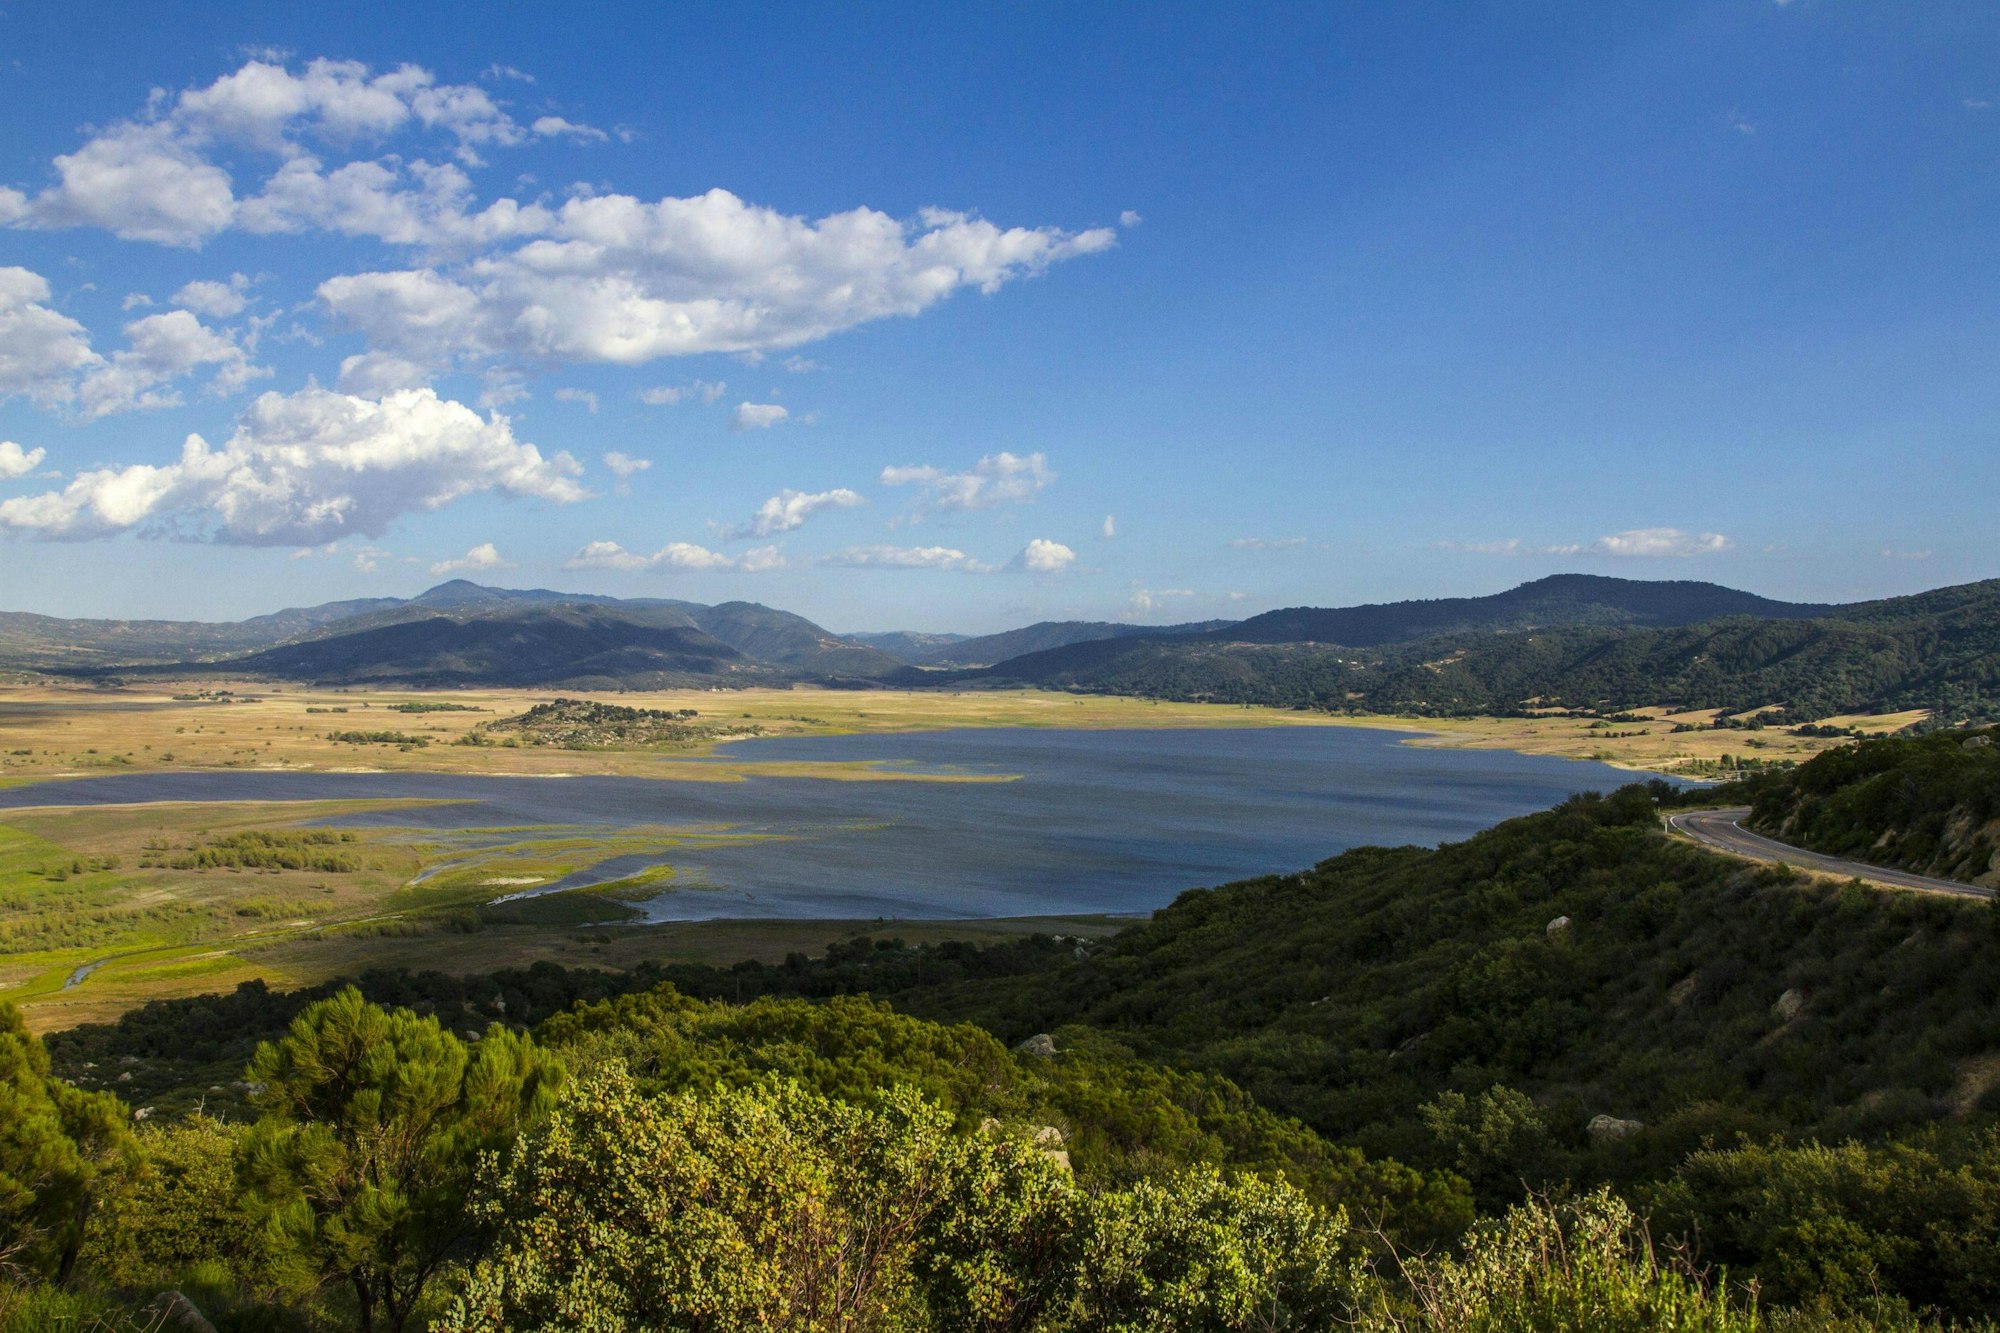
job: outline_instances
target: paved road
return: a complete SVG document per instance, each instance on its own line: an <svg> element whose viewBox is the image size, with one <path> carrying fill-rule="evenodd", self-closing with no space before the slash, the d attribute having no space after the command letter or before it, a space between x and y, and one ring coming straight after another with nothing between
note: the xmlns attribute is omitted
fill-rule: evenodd
<svg viewBox="0 0 2000 1333"><path fill-rule="evenodd" d="M1783 862L1792 867L1845 878L1855 878L1892 887L1993 899L1995 891L1968 884L1819 854L1785 844L1741 827L1740 821L1750 815L1747 807L1675 813L1667 819L1669 827L1711 847L1760 861Z"/></svg>

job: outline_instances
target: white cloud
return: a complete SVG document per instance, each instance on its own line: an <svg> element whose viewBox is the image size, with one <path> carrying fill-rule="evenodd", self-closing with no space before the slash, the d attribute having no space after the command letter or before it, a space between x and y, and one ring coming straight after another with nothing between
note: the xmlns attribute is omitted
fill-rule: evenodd
<svg viewBox="0 0 2000 1333"><path fill-rule="evenodd" d="M1141 214L1133 210L1125 210L1120 213L1119 222L1120 226L1129 229L1139 226L1143 221Z"/></svg>
<svg viewBox="0 0 2000 1333"><path fill-rule="evenodd" d="M1593 555L1623 558L1684 558L1716 553L1732 548L1732 540L1720 533L1689 533L1676 528L1661 527L1626 531L1601 537L1591 542L1535 545L1513 538L1477 542L1441 541L1434 544L1437 549L1479 554L1561 556Z"/></svg>
<svg viewBox="0 0 2000 1333"><path fill-rule="evenodd" d="M1884 547L1881 552L1882 558L1894 560L1921 561L1930 559L1934 553L1930 549L1914 550L1900 550ZM0 475L5 475L5 445L0 445Z"/></svg>
<svg viewBox="0 0 2000 1333"><path fill-rule="evenodd" d="M240 220L258 230L284 230L307 224L396 239L375 216L386 206L379 198L371 208L363 196L392 194L387 183L406 179L400 159L348 165L374 169L343 178L346 167L326 175L304 146L310 140L340 148L410 130L432 130L450 136L460 160L477 165L481 147L519 144L531 135L475 85L439 85L429 71L409 64L378 74L356 61L312 60L296 72L277 60L258 58L204 87L155 96L141 116L111 126L53 163L57 180L30 200L12 190L0 204L0 220L42 227L100 226L123 238L194 247ZM260 195L241 201L216 154L232 147L276 157L284 163ZM453 198L458 181L424 176L435 169L413 161L407 175L418 198L407 209L436 208ZM356 210L349 220L332 208L336 197ZM461 221L442 215L436 222L448 229ZM588 131L564 121L561 133ZM522 212L511 200L502 213Z"/></svg>
<svg viewBox="0 0 2000 1333"><path fill-rule="evenodd" d="M1240 538L1231 540L1227 544L1231 549L1261 551L1269 551L1295 549L1303 547L1308 543L1304 537L1279 539L1251 538Z"/></svg>
<svg viewBox="0 0 2000 1333"><path fill-rule="evenodd" d="M173 303L197 314L226 319L241 313L247 304L250 281L244 273L234 273L228 281L198 280L185 284L172 298Z"/></svg>
<svg viewBox="0 0 2000 1333"><path fill-rule="evenodd" d="M373 353L361 353L344 358L340 366L338 382L342 390L365 397L382 397L399 391L426 388L434 377L428 368L396 357ZM487 391L481 395L481 405L490 408L504 405L527 395L519 385L498 388L489 384ZM508 392L508 387L520 392Z"/></svg>
<svg viewBox="0 0 2000 1333"><path fill-rule="evenodd" d="M114 127L72 153L54 158L58 182L39 193L20 210L19 222L38 227L96 226L109 230L123 239L192 246L225 229L233 219L235 206L229 173L203 159L171 124L125 124Z"/></svg>
<svg viewBox="0 0 2000 1333"><path fill-rule="evenodd" d="M81 324L44 304L50 298L50 286L40 275L20 267L0 267L0 400L18 395L45 409L73 400L77 374L102 364L102 359L91 349L87 332Z"/></svg>
<svg viewBox="0 0 2000 1333"><path fill-rule="evenodd" d="M454 572L477 571L510 568L515 567L501 557L494 544L489 542L480 544L468 550L463 557L437 562L430 566L430 572L435 576Z"/></svg>
<svg viewBox="0 0 2000 1333"><path fill-rule="evenodd" d="M960 550L941 546L907 547L888 545L873 545L848 548L820 558L816 563L849 568L914 569L947 570L989 574L995 567L979 561Z"/></svg>
<svg viewBox="0 0 2000 1333"><path fill-rule="evenodd" d="M1116 522L1114 515L1106 514L1100 529L1100 540L1110 540L1115 538L1117 534Z"/></svg>
<svg viewBox="0 0 2000 1333"><path fill-rule="evenodd" d="M599 409L599 398L594 392L577 388L565 387L556 389L553 396L557 401L577 403L585 407L589 413L596 414Z"/></svg>
<svg viewBox="0 0 2000 1333"><path fill-rule="evenodd" d="M618 543L609 541L593 541L582 548L564 564L566 570L612 570L627 571L645 568L650 562L648 557L630 552Z"/></svg>
<svg viewBox="0 0 2000 1333"><path fill-rule="evenodd" d="M1731 548L1731 540L1719 533L1688 533L1675 528L1651 528L1626 531L1599 538L1587 548L1593 553L1617 557L1680 558L1720 552Z"/></svg>
<svg viewBox="0 0 2000 1333"><path fill-rule="evenodd" d="M858 507L866 504L865 498L850 489L838 488L818 493L810 493L786 489L766 500L748 523L725 526L718 535L725 542L748 537L765 537L797 529L816 514L829 509Z"/></svg>
<svg viewBox="0 0 2000 1333"><path fill-rule="evenodd" d="M284 163L266 182L261 193L242 202L238 220L246 230L262 233L294 233L316 228L348 236L373 237L395 244L462 253L547 230L555 215L543 205L502 199L476 209L471 179L457 165L393 159L353 161L328 171L316 157L300 156Z"/></svg>
<svg viewBox="0 0 2000 1333"><path fill-rule="evenodd" d="M1073 566L1076 560L1076 554L1070 547L1051 540L1038 538L1031 541L1016 558L1015 563L1021 568L1034 573L1050 574L1063 572Z"/></svg>
<svg viewBox="0 0 2000 1333"><path fill-rule="evenodd" d="M782 363L785 370L794 374L803 374L816 372L825 369L822 364L810 358L798 355L794 355L785 359Z"/></svg>
<svg viewBox="0 0 2000 1333"><path fill-rule="evenodd" d="M654 386L641 390L639 397L644 404L651 406L670 406L697 399L705 404L712 404L726 392L727 385L723 382L711 382L697 379L686 385L674 386Z"/></svg>
<svg viewBox="0 0 2000 1333"><path fill-rule="evenodd" d="M733 413L732 429L739 431L770 428L787 420L790 414L786 408L777 404L756 404L745 401L738 404Z"/></svg>
<svg viewBox="0 0 2000 1333"><path fill-rule="evenodd" d="M253 402L222 449L213 449L198 435L189 435L176 462L83 472L64 489L0 502L0 527L46 538L86 539L135 530L150 536L182 536L243 545L314 546L346 535L378 536L402 513L434 510L468 495L494 493L566 503L586 498L575 478L581 467L565 452L546 459L534 445L516 440L505 417L482 418L462 403L441 399L429 389L403 391L376 401L312 387L290 395L267 393Z"/></svg>
<svg viewBox="0 0 2000 1333"><path fill-rule="evenodd" d="M782 567L785 561L777 548L770 546L756 548L735 557L687 542L671 542L650 556L631 552L617 542L596 541L588 544L565 562L564 568L570 570L605 570L632 571L656 569L702 572L732 570L755 573Z"/></svg>
<svg viewBox="0 0 2000 1333"><path fill-rule="evenodd" d="M566 137L583 142L600 142L608 140L609 136L603 131L591 126L570 121L560 116L548 115L536 119L531 126L532 133L541 137Z"/></svg>
<svg viewBox="0 0 2000 1333"><path fill-rule="evenodd" d="M159 388L206 366L215 367L209 386L217 395L241 391L251 380L271 375L270 369L254 366L232 336L206 327L189 310L177 310L143 317L124 326L130 346L85 375L79 389L82 416L88 421L124 411L156 409L180 404L179 393Z"/></svg>
<svg viewBox="0 0 2000 1333"><path fill-rule="evenodd" d="M746 203L723 189L700 196L645 201L618 193L570 199L557 210L546 235L505 253L489 254L447 275L431 269L358 273L327 280L318 291L327 308L359 329L374 347L435 364L506 357L638 365L666 356L781 351L881 318L915 315L963 287L989 292L1068 259L1110 248L1116 238L1108 229L1071 233L1052 228L1003 228L967 214L927 209L907 223L866 207L813 220Z"/></svg>
<svg viewBox="0 0 2000 1333"><path fill-rule="evenodd" d="M16 442L0 440L0 479L16 479L27 476L39 468L46 457L46 450L42 448L25 449Z"/></svg>
<svg viewBox="0 0 2000 1333"><path fill-rule="evenodd" d="M917 513L994 508L1003 504L1028 502L1056 476L1047 468L1045 456L1039 452L1024 456L1003 452L981 458L969 472L948 473L934 466L885 466L879 480L884 486L920 486L921 494L915 508Z"/></svg>
<svg viewBox="0 0 2000 1333"><path fill-rule="evenodd" d="M602 454L602 463L622 482L652 467L652 460L632 456L616 450Z"/></svg>

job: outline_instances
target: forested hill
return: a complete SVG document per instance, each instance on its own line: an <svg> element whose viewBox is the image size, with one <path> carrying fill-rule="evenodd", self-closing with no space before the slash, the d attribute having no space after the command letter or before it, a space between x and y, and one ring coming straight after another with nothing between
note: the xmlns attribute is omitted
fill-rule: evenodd
<svg viewBox="0 0 2000 1333"><path fill-rule="evenodd" d="M1797 721L1850 712L1931 708L1947 719L1992 717L2000 703L2000 579L1842 608L1824 616L1771 618L1739 615L1659 628L1588 624L1518 632L1479 628L1375 647L1332 646L1324 642L1250 642L1213 635L1190 641L1149 638L1092 643L1026 656L957 680L1028 683L1048 687L1182 699L1439 715L1516 712L1531 704L1606 711L1665 705L1736 710L1778 708Z"/></svg>
<svg viewBox="0 0 2000 1333"><path fill-rule="evenodd" d="M1825 853L2000 888L2000 728L1938 731L1924 737L1879 739L1828 751L1796 769L1770 773L1748 784L1755 792L1751 824L1784 841Z"/></svg>
<svg viewBox="0 0 2000 1333"><path fill-rule="evenodd" d="M1834 606L1783 602L1709 583L1693 581L1645 581L1577 574L1548 576L1486 597L1424 600L1329 609L1302 607L1267 612L1208 635L1211 640L1259 643L1315 642L1348 647L1370 647L1430 638L1441 634L1479 632L1523 632L1540 629L1606 626L1674 626L1739 615L1773 619L1802 619L1836 612Z"/></svg>

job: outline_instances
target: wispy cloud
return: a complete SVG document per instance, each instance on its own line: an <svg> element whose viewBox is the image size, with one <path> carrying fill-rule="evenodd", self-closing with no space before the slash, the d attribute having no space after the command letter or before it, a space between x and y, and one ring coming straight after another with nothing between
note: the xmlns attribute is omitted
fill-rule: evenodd
<svg viewBox="0 0 2000 1333"><path fill-rule="evenodd" d="M1586 555L1620 558L1687 558L1718 553L1733 548L1732 540L1719 532L1693 533L1670 527L1656 527L1610 534L1585 543L1533 544L1514 538L1470 542L1447 540L1434 543L1435 549L1490 555L1577 556Z"/></svg>
<svg viewBox="0 0 2000 1333"><path fill-rule="evenodd" d="M563 565L566 570L597 570L634 571L656 569L698 572L735 571L756 573L782 567L785 561L776 547L761 547L733 556L687 542L671 542L649 555L632 552L614 541L593 541L582 548Z"/></svg>
<svg viewBox="0 0 2000 1333"><path fill-rule="evenodd" d="M668 385L647 387L639 392L640 401L649 406L671 406L686 402L698 401L705 404L713 404L728 390L725 382L712 382L698 379L684 385Z"/></svg>

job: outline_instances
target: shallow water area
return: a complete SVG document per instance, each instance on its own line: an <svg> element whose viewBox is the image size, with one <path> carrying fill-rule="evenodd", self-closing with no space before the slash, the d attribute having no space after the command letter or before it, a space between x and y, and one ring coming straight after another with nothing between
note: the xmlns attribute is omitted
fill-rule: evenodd
<svg viewBox="0 0 2000 1333"><path fill-rule="evenodd" d="M1607 791L1636 778L1606 765L1499 751L1415 747L1380 729L1318 727L1132 730L979 729L738 741L719 748L715 757L736 763L820 761L876 763L888 773L1006 776L1006 782L852 781L754 776L743 782L656 781L623 777L521 778L445 774L206 771L75 780L0 791L0 808L172 801L426 798L446 802L342 817L343 825L447 831L517 827L706 829L716 837L664 840L659 855L621 853L529 893L601 884L665 863L674 866L673 886L642 904L650 921L732 918L964 918L1152 911L1188 888L1301 869L1357 845L1449 842L1585 790Z"/></svg>

